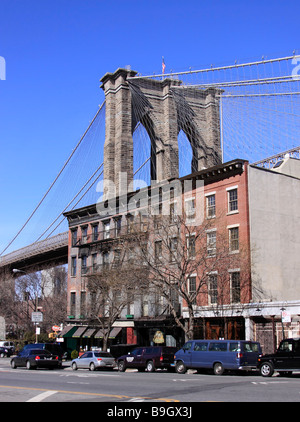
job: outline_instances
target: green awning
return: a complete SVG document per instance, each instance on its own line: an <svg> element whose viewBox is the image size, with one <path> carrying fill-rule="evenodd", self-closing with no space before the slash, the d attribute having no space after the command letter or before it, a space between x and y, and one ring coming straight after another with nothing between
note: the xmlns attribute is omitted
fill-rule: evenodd
<svg viewBox="0 0 300 422"><path fill-rule="evenodd" d="M59 333L58 337L64 338L68 337L72 337L73 333L77 330L77 326L71 325L64 327L62 331Z"/></svg>

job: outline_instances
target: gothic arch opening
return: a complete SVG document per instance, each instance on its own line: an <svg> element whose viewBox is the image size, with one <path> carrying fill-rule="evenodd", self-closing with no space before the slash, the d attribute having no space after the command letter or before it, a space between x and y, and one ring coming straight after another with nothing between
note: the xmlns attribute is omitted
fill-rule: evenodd
<svg viewBox="0 0 300 422"><path fill-rule="evenodd" d="M192 172L193 150L191 146L191 144L187 136L183 130L180 130L179 134L178 135L178 140L179 172L179 177L182 177L187 175L191 173Z"/></svg>
<svg viewBox="0 0 300 422"><path fill-rule="evenodd" d="M153 149L151 145L152 143L148 133L146 129L140 121L136 126L133 135L133 172L134 186L135 190L141 187L139 181L143 181L149 186L151 182L152 173L153 171L152 169L153 165L151 157L153 155L152 151Z"/></svg>

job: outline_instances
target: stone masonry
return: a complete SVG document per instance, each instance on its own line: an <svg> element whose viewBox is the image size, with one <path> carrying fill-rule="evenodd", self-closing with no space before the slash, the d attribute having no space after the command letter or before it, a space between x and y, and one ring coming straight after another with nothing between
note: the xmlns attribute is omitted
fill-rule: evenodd
<svg viewBox="0 0 300 422"><path fill-rule="evenodd" d="M168 78L161 80L156 80L151 78L139 77L135 71L123 69L119 69L112 73L107 73L101 79L106 101L106 130L104 150L104 194L106 198L127 192L127 188L133 179L133 140L132 135L139 122L144 126L149 136L151 144L151 180L161 181L178 177L178 135L181 130L185 133L192 147L193 157L191 164L191 172L198 171L204 168L216 165L221 161L219 109L218 90L211 88L203 90L182 85L181 80ZM110 189L108 180L114 183L116 191ZM120 177L120 173L126 173L128 178Z"/></svg>

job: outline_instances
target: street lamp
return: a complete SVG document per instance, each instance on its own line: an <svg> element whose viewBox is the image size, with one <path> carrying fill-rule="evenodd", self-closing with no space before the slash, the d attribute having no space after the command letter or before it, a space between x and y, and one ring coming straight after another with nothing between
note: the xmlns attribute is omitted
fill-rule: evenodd
<svg viewBox="0 0 300 422"><path fill-rule="evenodd" d="M12 271L14 274L18 273L22 273L26 274L26 272L22 270L18 269L12 269Z"/></svg>

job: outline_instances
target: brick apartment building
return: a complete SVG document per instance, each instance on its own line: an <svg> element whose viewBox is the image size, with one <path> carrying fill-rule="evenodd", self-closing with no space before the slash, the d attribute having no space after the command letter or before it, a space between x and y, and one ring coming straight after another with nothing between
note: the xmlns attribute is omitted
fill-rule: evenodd
<svg viewBox="0 0 300 422"><path fill-rule="evenodd" d="M272 171L250 165L247 161L238 159L195 172L180 179L180 184L191 180L190 191L185 193L182 203L191 202L193 210L199 210L205 224L209 219L210 227L206 234L206 253L213 255L218 247L218 235L225 232L228 254L236 258L226 270L226 298L220 307L221 291L218 269L209 274L206 289L202 290L193 306L195 318L194 338L246 338L260 341L265 352L273 349L283 335L300 335L300 303L299 270L300 242L297 233L300 227L299 211L300 161L287 158ZM100 346L102 340L101 327L89 319L87 303L92 299L87 287L88 274L99 272L113 264L117 255L119 240L128 230L129 224L141 224L140 210L120 212L119 205L134 200L135 192L131 192L124 198L117 198L117 209L107 208L106 215L99 216L99 203L65 213L69 223L68 324L60 335L70 344L83 347ZM156 333L162 333L164 344L180 346L185 341L183 331L178 328L164 303L154 307L150 296L145 295L142 299L129 303L114 323L110 335L110 344L118 343L147 345L153 344ZM183 321L188 319L187 304L178 297L178 317ZM197 283L197 273L193 279L189 280L189 289L193 289ZM147 240L153 242L155 237L153 232Z"/></svg>

